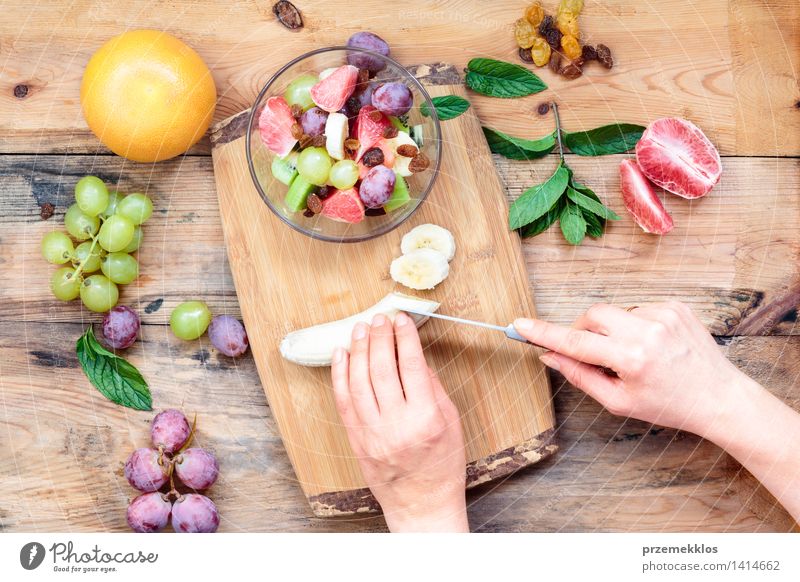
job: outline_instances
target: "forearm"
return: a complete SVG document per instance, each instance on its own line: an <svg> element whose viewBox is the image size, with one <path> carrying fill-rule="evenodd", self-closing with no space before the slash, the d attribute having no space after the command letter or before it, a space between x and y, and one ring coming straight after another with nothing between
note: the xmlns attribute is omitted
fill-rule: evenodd
<svg viewBox="0 0 800 582"><path fill-rule="evenodd" d="M743 375L737 385L733 387L730 396L722 406L718 417L701 434L728 452L759 480L791 514L800 523L800 414L792 409L755 382Z"/></svg>

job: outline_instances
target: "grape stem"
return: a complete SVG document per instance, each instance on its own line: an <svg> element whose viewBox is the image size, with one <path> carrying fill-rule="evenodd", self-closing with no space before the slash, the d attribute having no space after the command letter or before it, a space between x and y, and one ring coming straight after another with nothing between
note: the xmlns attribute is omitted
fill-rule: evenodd
<svg viewBox="0 0 800 582"><path fill-rule="evenodd" d="M91 235L92 239L92 243L90 247L89 251L84 259L80 262L72 276L74 277L78 277L81 275L86 262L90 259L96 246L98 242L98 237L95 235Z"/></svg>
<svg viewBox="0 0 800 582"><path fill-rule="evenodd" d="M556 102L551 102L551 107L553 111L555 120L557 141L559 150L560 160L563 165L564 162L564 153L563 148L560 121L558 109L558 106Z"/></svg>

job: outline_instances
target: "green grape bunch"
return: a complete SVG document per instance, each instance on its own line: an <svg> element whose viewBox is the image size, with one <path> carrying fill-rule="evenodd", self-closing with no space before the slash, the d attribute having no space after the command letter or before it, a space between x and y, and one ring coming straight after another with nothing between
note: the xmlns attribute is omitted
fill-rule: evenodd
<svg viewBox="0 0 800 582"><path fill-rule="evenodd" d="M138 260L130 254L139 250L143 236L142 225L152 216L153 206L150 197L141 193L123 194L109 190L100 178L86 175L75 184L75 202L67 209L64 219L66 232L54 230L45 234L41 242L41 253L47 262L60 266L51 276L50 287L54 296L61 301L70 301L79 297L88 310L105 313L117 304L119 297L119 286L131 283L139 276Z"/></svg>

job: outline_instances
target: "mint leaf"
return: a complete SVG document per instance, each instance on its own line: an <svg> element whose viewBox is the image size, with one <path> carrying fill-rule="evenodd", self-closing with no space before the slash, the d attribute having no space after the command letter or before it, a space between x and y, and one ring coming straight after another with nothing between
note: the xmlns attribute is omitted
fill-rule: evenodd
<svg viewBox="0 0 800 582"><path fill-rule="evenodd" d="M84 334L77 340L76 351L78 359L87 378L106 398L120 405L139 410L152 410L152 398L146 382L138 370L123 358L108 351L97 341L91 325Z"/></svg>
<svg viewBox="0 0 800 582"><path fill-rule="evenodd" d="M483 131L492 152L514 160L530 160L540 158L551 152L555 145L556 141L554 133L535 140L528 140L511 136L496 130L486 127L482 127Z"/></svg>
<svg viewBox="0 0 800 582"><path fill-rule="evenodd" d="M586 234L594 238L598 238L603 235L604 231L605 220L602 219L592 212L584 211L582 213L587 225L586 230Z"/></svg>
<svg viewBox="0 0 800 582"><path fill-rule="evenodd" d="M521 238L527 238L535 236L547 230L558 218L563 208L563 197L553 205L547 213L528 225L519 230Z"/></svg>
<svg viewBox="0 0 800 582"><path fill-rule="evenodd" d="M434 97L431 100L435 110L440 120L449 120L457 117L464 113L470 107L470 103L465 99L461 97L453 95ZM428 108L427 103L423 103L421 107L421 112L423 116L430 117L430 112Z"/></svg>
<svg viewBox="0 0 800 582"><path fill-rule="evenodd" d="M564 133L564 144L574 153L581 156L596 156L623 153L634 147L644 131L645 127L633 124L611 124L582 132Z"/></svg>
<svg viewBox="0 0 800 582"><path fill-rule="evenodd" d="M569 199L581 208L589 211L605 219L612 220L619 220L620 218L616 213L607 207L579 191L568 185L566 192Z"/></svg>
<svg viewBox="0 0 800 582"><path fill-rule="evenodd" d="M469 61L465 78L466 85L475 92L492 97L507 98L522 97L543 91L547 88L546 84L536 75L524 67L511 63L485 58L476 58Z"/></svg>
<svg viewBox="0 0 800 582"><path fill-rule="evenodd" d="M532 187L525 191L512 205L509 211L509 226L513 230L526 226L547 213L565 191L569 178L568 169L563 165L559 165L553 175L543 183Z"/></svg>
<svg viewBox="0 0 800 582"><path fill-rule="evenodd" d="M579 245L583 240L586 234L587 224L585 219L581 211L576 205L568 203L562 211L559 219L560 227L565 238L571 245Z"/></svg>

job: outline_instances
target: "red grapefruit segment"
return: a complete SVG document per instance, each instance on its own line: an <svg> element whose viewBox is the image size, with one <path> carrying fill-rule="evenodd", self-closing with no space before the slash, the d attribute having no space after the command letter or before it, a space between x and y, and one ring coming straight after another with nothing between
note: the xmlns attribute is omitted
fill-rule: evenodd
<svg viewBox="0 0 800 582"><path fill-rule="evenodd" d="M718 151L698 127L686 120L677 118L662 118L652 122L644 132L636 147L637 161L644 175L657 185L668 191L688 199L698 198L708 193L719 180L722 167Z"/></svg>
<svg viewBox="0 0 800 582"><path fill-rule="evenodd" d="M333 194L324 199L322 203L322 215L339 222L358 223L364 219L365 215L365 207L359 196L358 192L356 188L352 188L347 190L334 190Z"/></svg>
<svg viewBox="0 0 800 582"><path fill-rule="evenodd" d="M351 65L343 65L335 70L324 78L316 83L310 90L311 98L318 107L330 113L338 111L344 106L348 98L352 95L357 81L358 69Z"/></svg>
<svg viewBox="0 0 800 582"><path fill-rule="evenodd" d="M625 158L620 165L620 179L622 195L625 206L639 226L647 233L666 234L673 228L673 221L660 200L656 195L651 185L634 160Z"/></svg>
<svg viewBox="0 0 800 582"><path fill-rule="evenodd" d="M291 129L295 122L288 104L282 96L275 96L268 99L259 117L259 133L264 144L276 155L283 157L290 153L297 141L292 135Z"/></svg>
<svg viewBox="0 0 800 582"><path fill-rule="evenodd" d="M359 148L355 159L358 161L367 150L375 146L379 140L383 138L384 130L392 125L389 119L372 105L368 105L361 108L358 114L355 126L356 136L359 142Z"/></svg>

